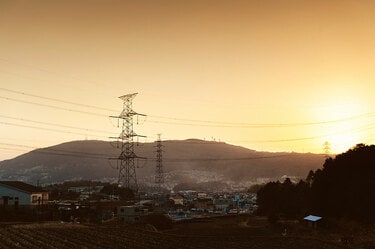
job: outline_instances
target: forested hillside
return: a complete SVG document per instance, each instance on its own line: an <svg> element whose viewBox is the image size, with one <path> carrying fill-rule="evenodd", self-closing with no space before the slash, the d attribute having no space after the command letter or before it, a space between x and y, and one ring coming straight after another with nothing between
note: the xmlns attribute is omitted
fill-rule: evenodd
<svg viewBox="0 0 375 249"><path fill-rule="evenodd" d="M286 179L283 183L279 182L270 182L258 191L258 196L259 212L271 216L277 216L283 214L292 217L302 216L312 212L318 215L323 216L354 219L367 222L375 222L375 176L375 145L368 146L360 144L346 152L326 160L322 169L318 169L309 173L305 181L301 181L297 184L293 184L290 180Z"/></svg>

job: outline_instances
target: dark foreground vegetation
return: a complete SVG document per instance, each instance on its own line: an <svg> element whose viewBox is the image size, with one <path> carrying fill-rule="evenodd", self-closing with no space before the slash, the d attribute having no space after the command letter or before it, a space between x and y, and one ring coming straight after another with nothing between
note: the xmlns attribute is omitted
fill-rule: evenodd
<svg viewBox="0 0 375 249"><path fill-rule="evenodd" d="M363 144L359 144L348 151L333 158L328 158L325 162L323 168L310 172L305 181L294 184L287 178L283 183L277 182L271 182L267 184L258 191L258 203L259 207L258 211L260 214L269 216L271 220L276 220L281 217L294 218L299 218L312 213L327 218L354 220L364 223L375 223L375 145L367 146Z"/></svg>
<svg viewBox="0 0 375 249"><path fill-rule="evenodd" d="M290 224L270 224L267 219L245 215L228 216L195 220L187 220L183 222L175 223L170 226L158 229L152 224L158 224L166 218L160 217L159 222L155 216L150 223L127 225L116 222L111 222L93 225L88 224L52 223L12 224L1 224L0 229L0 248L123 248L146 249L173 249L178 248L185 249L212 249L296 249L307 249L374 248L375 244L370 241L365 241L359 238L348 244L343 244L342 234L328 229L317 229L309 227L302 223ZM337 226L333 229L337 232Z"/></svg>

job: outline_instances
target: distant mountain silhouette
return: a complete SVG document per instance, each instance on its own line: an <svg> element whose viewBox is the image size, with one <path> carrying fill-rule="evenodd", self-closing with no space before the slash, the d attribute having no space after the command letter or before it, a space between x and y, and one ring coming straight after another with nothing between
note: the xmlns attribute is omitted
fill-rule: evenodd
<svg viewBox="0 0 375 249"><path fill-rule="evenodd" d="M292 178L305 178L310 170L314 170L321 167L325 159L323 155L307 153L282 153L259 152L242 147L219 142L205 141L195 139L163 141L163 164L166 180L166 186L171 189L178 184L192 184L212 182L225 184L230 187L244 187L257 183L288 177ZM108 160L108 158L116 158L121 152L109 142L91 141L74 141L46 148L35 150L12 159L0 162L0 179L21 180L34 184L38 181L42 184L72 180L87 179L92 180L115 181L117 177L116 160ZM140 184L152 185L155 169L155 143L140 143L135 149L137 155L148 158L137 162L137 173Z"/></svg>

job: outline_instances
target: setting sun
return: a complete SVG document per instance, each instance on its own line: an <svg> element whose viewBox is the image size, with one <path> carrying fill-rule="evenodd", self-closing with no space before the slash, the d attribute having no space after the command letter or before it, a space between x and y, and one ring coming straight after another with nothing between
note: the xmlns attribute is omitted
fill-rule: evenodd
<svg viewBox="0 0 375 249"><path fill-rule="evenodd" d="M347 150L356 144L360 143L366 139L365 130L368 124L368 116L367 108L358 101L349 99L350 93L346 93L346 96L339 94L335 97L332 97L332 100L322 107L317 109L315 114L318 120L323 120L323 124L316 128L317 132L320 132L323 136L321 141L327 141L331 144L331 153L340 153ZM338 93L332 93L333 96Z"/></svg>

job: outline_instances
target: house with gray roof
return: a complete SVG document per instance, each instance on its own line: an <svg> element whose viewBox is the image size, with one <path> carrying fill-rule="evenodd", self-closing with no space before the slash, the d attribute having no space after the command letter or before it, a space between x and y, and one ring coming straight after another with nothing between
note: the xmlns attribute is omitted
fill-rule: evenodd
<svg viewBox="0 0 375 249"><path fill-rule="evenodd" d="M48 203L48 192L42 190L42 188L38 187L19 181L0 181L0 205L3 206L13 205L16 206L20 205L25 206L34 206L43 205Z"/></svg>

